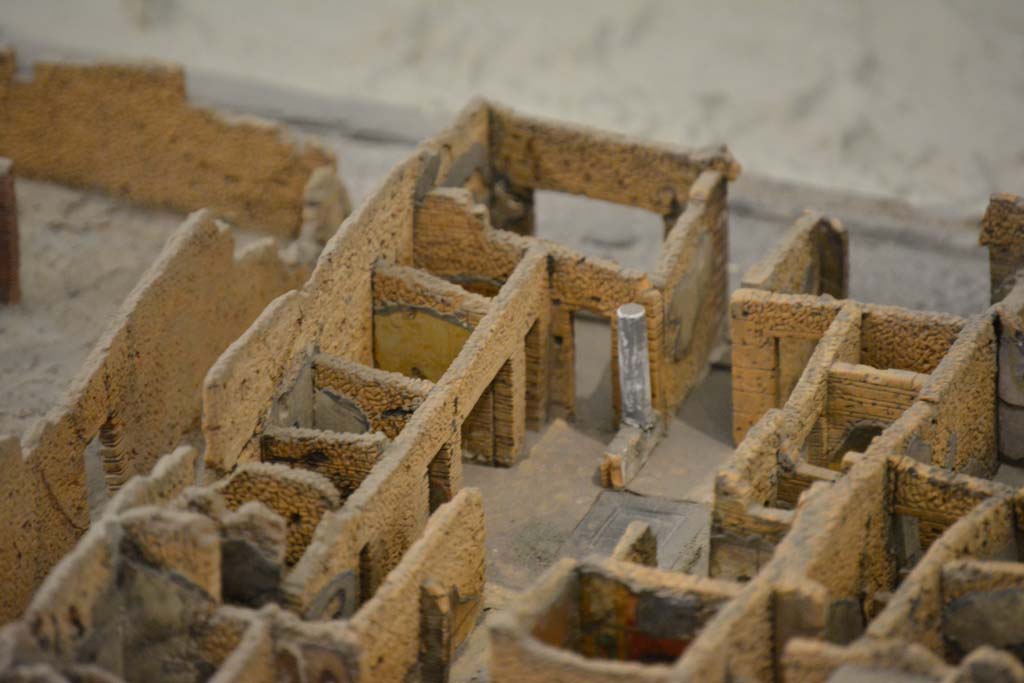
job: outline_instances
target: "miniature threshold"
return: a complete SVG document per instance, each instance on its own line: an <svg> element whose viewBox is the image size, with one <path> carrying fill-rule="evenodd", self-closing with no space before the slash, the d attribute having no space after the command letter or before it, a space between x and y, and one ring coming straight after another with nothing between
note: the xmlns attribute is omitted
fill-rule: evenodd
<svg viewBox="0 0 1024 683"><path fill-rule="evenodd" d="M160 67L36 64L31 78L16 78L13 53L0 57L0 151L14 171L0 176L0 284L5 302L17 301L17 219L13 191L22 176L104 191L132 202L192 211L125 302L63 399L31 434L0 440L0 576L0 679L15 681L445 681L482 641L475 681L1024 681L1023 494L992 479L999 465L1024 459L1024 282L1024 200L997 194L983 220L981 238L991 254L992 307L966 318L849 300L847 234L835 219L805 212L728 296L728 185L741 170L724 147L697 151L664 147L525 116L490 102L472 102L447 130L424 142L352 211L330 152L263 122L226 118L188 104L181 71ZM730 338L734 453L720 465L710 498L704 576L684 572L654 521L623 523L606 551L559 558L502 586L503 520L483 516L494 492L463 486L463 479L503 482L554 438L563 456L592 447L565 434L576 408L577 317L605 319L615 433L598 445L580 482L616 496L644 468L677 407L706 377L716 345ZM534 204L537 191L557 191L637 207L660 217L664 238L652 272L626 269L535 236ZM270 236L236 250L230 223Z"/></svg>

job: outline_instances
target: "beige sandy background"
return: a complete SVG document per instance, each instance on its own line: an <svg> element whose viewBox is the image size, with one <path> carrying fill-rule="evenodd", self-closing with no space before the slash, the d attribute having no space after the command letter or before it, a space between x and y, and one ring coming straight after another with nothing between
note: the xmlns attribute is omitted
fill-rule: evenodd
<svg viewBox="0 0 1024 683"><path fill-rule="evenodd" d="M848 2L723 0L552 1L378 0L371 2L207 0L4 0L0 12L0 36L46 42L111 55L170 59L210 73L258 79L320 93L408 106L445 115L475 94L492 96L527 110L664 140L692 144L727 141L745 166L756 173L814 185L907 198L915 202L981 209L990 191L1024 189L1024 139L1019 124L1024 105L1024 6L1019 0L861 0Z"/></svg>

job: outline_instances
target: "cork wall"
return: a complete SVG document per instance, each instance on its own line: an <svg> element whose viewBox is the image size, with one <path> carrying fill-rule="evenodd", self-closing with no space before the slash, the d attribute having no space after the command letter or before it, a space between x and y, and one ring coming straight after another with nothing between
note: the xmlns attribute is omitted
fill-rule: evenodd
<svg viewBox="0 0 1024 683"><path fill-rule="evenodd" d="M737 584L664 571L622 560L591 558L583 561L563 560L548 570L515 606L489 618L488 626L491 648L491 676L494 681L672 681L670 665L688 648L706 624L724 604L741 592Z"/></svg>
<svg viewBox="0 0 1024 683"><path fill-rule="evenodd" d="M194 482L196 451L184 447L162 459L151 476L136 478L114 498L103 518L57 566L31 602L23 618L0 629L0 667L15 681L44 671L52 678L89 676L109 680L279 680L286 675L334 676L336 680L396 680L420 666L420 642L437 644L436 660L444 666L468 633L483 602L483 516L479 494L465 490L434 514L422 535L375 594L359 596L344 614L352 619L307 623L273 603L283 602L277 589L292 541L274 502L274 491L293 498L297 491L287 491L287 476L249 480L239 489L230 481L210 487L187 486ZM420 605L431 599L439 601L440 622L420 623Z"/></svg>
<svg viewBox="0 0 1024 683"><path fill-rule="evenodd" d="M478 494L460 490L462 457L502 466L516 462L527 425L540 428L557 409L573 410L572 315L580 309L611 317L620 304L637 301L647 308L656 407L663 411L677 404L702 376L725 313L726 185L740 170L726 150L667 149L563 124L532 119L486 102L471 103L449 130L424 143L351 215L331 157L315 144L287 140L278 127L231 119L189 106L181 70L157 66L37 64L28 79L16 74L11 52L0 61L3 153L24 173L180 210L209 207L191 216L130 298L62 406L27 443L3 440L4 489L14 541L5 573L19 594L4 617L16 617L42 580L24 615L3 631L0 665L7 674L191 680L272 680L288 675L374 680L442 679L483 605L483 509ZM652 277L531 237L533 190L553 189L640 206L663 216L668 235L658 270ZM83 460L86 448L97 448L105 466L107 499L90 524ZM267 240L237 253L222 217L294 242L281 251ZM202 465L192 449L157 458L194 433L202 396ZM305 285L306 264L326 245Z"/></svg>
<svg viewBox="0 0 1024 683"><path fill-rule="evenodd" d="M11 456L11 495L4 498L13 544L6 544L0 563L17 587L0 611L5 619L17 615L46 573L91 525L85 466L86 451L102 460L106 483L93 484L93 507L102 503L134 476L148 473L161 453L168 452L198 427L203 376L221 351L248 326L270 299L301 283L325 233L332 231L349 210L347 194L336 174L334 157L315 144L288 140L281 129L266 122L233 120L188 104L183 71L173 66L51 63L34 63L28 76L18 73L13 51L4 49L0 54L0 153L14 159L17 174L107 192L143 204L192 212L130 294L61 401L22 441L20 457ZM298 238L279 253L277 242L267 238L236 250L233 229L219 218L282 238Z"/></svg>
<svg viewBox="0 0 1024 683"><path fill-rule="evenodd" d="M1024 225L1024 202L1019 195L1008 193L998 193L992 196L982 221L979 242L989 250L991 300L996 303L1005 297L1016 282L1016 274L1024 259L1024 235L1021 230Z"/></svg>
<svg viewBox="0 0 1024 683"><path fill-rule="evenodd" d="M187 98L185 76L180 67L158 64L116 64L34 63L29 78L20 77L13 50L1 49L0 62L0 155L14 159L16 173L117 195L142 204L189 212L205 206L231 222L282 238L297 238L303 222L303 196L315 171L322 168L333 176L336 164L334 156L316 143L291 140L278 125L252 118L232 118L190 105Z"/></svg>
<svg viewBox="0 0 1024 683"><path fill-rule="evenodd" d="M741 286L745 288L758 289L790 294L827 294L835 298L847 298L849 279L848 234L838 220L807 210L786 232L769 254L759 260L744 273Z"/></svg>
<svg viewBox="0 0 1024 683"><path fill-rule="evenodd" d="M901 645L876 652L873 662L899 667L909 642L942 650L933 636L939 610L931 578L939 567L973 547L1001 557L1008 542L1015 549L1013 531L978 521L969 533L960 530L970 520L1008 519L1010 489L997 483L955 473L902 456L887 455L877 440L864 455L848 454L843 476L834 482L815 482L801 499L789 531L739 596L718 613L686 656L679 660L677 680L725 680L744 673L754 680L824 680L844 663L865 661L853 653L900 638ZM922 654L942 679L960 659L951 657L949 664ZM817 658L835 657L827 667Z"/></svg>
<svg viewBox="0 0 1024 683"><path fill-rule="evenodd" d="M459 455L495 464L514 463L526 424L540 425L571 384L559 346L571 349L572 339L560 339L554 321L563 312L582 308L611 316L619 304L639 299L650 307L652 336L662 337L661 295L645 275L490 225L490 214L506 170L491 154L507 158L494 122L510 113L486 103L471 104L450 130L423 144L344 225L326 249L304 290L279 299L223 356L207 377L204 428L207 439L206 463L212 471L225 473L267 457L267 447L283 452L273 407L294 394L309 363L352 363L430 383L429 393L397 432L389 433L369 472L336 509L327 510L283 585L289 601L304 613L335 601L343 575L361 573L374 585L395 568L438 501L458 488ZM725 156L696 161L677 155L674 164L691 167L678 183L696 181L688 226L675 233L692 242L711 224L724 231L724 175L700 169L729 160ZM690 354L688 387L702 374L713 332L709 329L704 345ZM323 454L324 448L296 445L296 441L327 443L324 435L293 433L289 443L296 452ZM667 259L679 271L683 262L718 273L709 253ZM521 135L583 135L569 127L539 122ZM585 191L542 177L516 177L518 186ZM444 338L444 343L413 346L423 336ZM603 181L596 181L592 196L604 196ZM655 343L650 354L660 363L662 349ZM586 133L594 145L604 144L600 134ZM432 355L421 358L407 352L417 347ZM640 154L634 142L620 153ZM617 200L643 202L631 194Z"/></svg>
<svg viewBox="0 0 1024 683"><path fill-rule="evenodd" d="M23 477L5 503L4 525L18 541L1 551L6 576L19 575L26 591L10 594L7 617L15 616L47 572L91 526L84 453L95 442L103 459L107 491L114 492L133 476L149 472L159 455L173 448L198 425L202 377L224 347L252 321L266 301L293 285L301 274L283 263L271 241L255 243L235 256L234 240L229 230L203 211L193 214L169 240L160 256L138 283L58 405L24 438L21 459L12 469L12 483ZM24 510L31 510L31 523L23 524Z"/></svg>
<svg viewBox="0 0 1024 683"><path fill-rule="evenodd" d="M548 415L552 308L562 301L610 312L639 293L656 313L661 311L660 294L642 274L625 273L612 264L586 261L566 249L491 228L486 207L501 203L485 151L492 145L487 128L495 114L486 104L471 105L452 130L421 146L345 224L329 244L304 288L278 297L220 359L207 376L204 389L205 460L213 485L184 497L193 509L257 519L254 503L289 523L276 531L273 558L280 576L279 600L309 618L349 617L355 631L361 622L356 606L385 593L416 550L415 539L423 536L459 488L462 445L472 458L471 445L498 464L515 459L526 423L543 424ZM429 255L430 225L446 230L460 222L476 230L475 239L504 255L452 273L429 265L455 262ZM439 322L462 331L441 358L409 361L394 350ZM411 582L402 588L401 609L408 609L410 590L442 613L459 615L474 604L471 584L453 594ZM362 646L388 652L378 673L388 679L406 675L411 662L395 655L395 642L375 637ZM262 658L274 641L256 630L239 642L229 666L246 670L243 652ZM467 620L461 616L437 645L432 666L443 666L446 639L456 644ZM711 176L704 185L719 188L713 225L724 226L724 179ZM489 413L494 432L483 437L474 433L474 413ZM416 608L407 623L415 631L424 612ZM702 211L690 213L699 225L709 224ZM453 240L447 234L434 241L444 248ZM482 254L482 250L460 249L459 254ZM678 232L691 240L695 227ZM653 316L653 330L660 330L660 317Z"/></svg>
<svg viewBox="0 0 1024 683"><path fill-rule="evenodd" d="M534 586L488 616L489 674L494 681L822 681L845 668L869 666L931 680L979 681L992 669L1024 681L1014 634L984 606L1017 604L1020 496L990 478L1009 442L1014 394L1008 380L1021 293L1011 288L1002 303L969 319L850 301L846 233L836 219L804 213L727 302L728 184L740 170L726 149L680 150L525 116L490 102L475 101L446 130L421 144L331 236L312 271L286 266L268 242L235 256L230 236L209 212L195 213L142 284L74 390L83 411L40 430L49 451L66 440L78 454L51 462L0 439L14 550L42 548L29 573L0 567L27 604L0 633L0 672L13 679L206 681L347 680L444 680L485 608L484 504L478 491L462 488L462 459L500 467L517 463L527 431L574 410L574 315L582 311L613 319L619 305L638 302L646 310L653 406L666 417L700 381L727 322L731 323L735 452L716 476L710 518L709 579L657 569L657 537L643 524L629 527L610 558L558 561ZM653 272L631 271L533 236L533 195L538 190L561 191L636 206L660 215L667 231ZM97 433L107 462L108 501L90 526L80 458ZM310 238L345 211L321 172L317 194L288 235ZM174 447L199 423L205 451ZM210 344L184 343L220 327L224 333ZM156 359L154 368L127 362L134 352ZM616 379L616 341L608 348ZM224 299L195 296L208 287ZM146 370L136 378L119 363Z"/></svg>
<svg viewBox="0 0 1024 683"><path fill-rule="evenodd" d="M740 382L740 401L734 405L739 446L717 477L711 524L711 574L749 582L741 594L723 608L676 667L676 680L826 681L882 675L885 680L1024 680L1016 638L1001 617L1016 604L1017 510L1014 489L990 480L1004 456L996 440L1015 425L999 419L999 386L1010 386L1012 359L1006 361L1019 308L1012 280L1005 301L968 319L816 297L802 238L809 231L793 228L779 247L752 269L733 298L734 388ZM785 395L783 335L809 337L812 347ZM859 423L877 427L858 443L847 439L838 451L836 432L850 434ZM845 318L857 320L841 342L836 340ZM823 333L819 319L823 314L831 320ZM752 403L754 416L743 414Z"/></svg>

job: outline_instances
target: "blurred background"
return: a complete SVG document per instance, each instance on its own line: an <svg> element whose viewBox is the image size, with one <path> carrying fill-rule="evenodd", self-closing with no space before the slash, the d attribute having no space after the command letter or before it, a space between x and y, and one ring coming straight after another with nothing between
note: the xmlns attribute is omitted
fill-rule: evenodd
<svg viewBox="0 0 1024 683"><path fill-rule="evenodd" d="M0 40L43 55L54 47L88 56L154 58L184 63L192 78L209 77L213 91L246 80L280 87L273 96L283 100L300 91L332 110L332 117L384 139L406 140L430 133L474 95L490 96L530 113L548 115L668 142L692 145L726 142L749 173L807 185L903 199L920 206L955 207L961 215L981 212L991 191L1024 191L1024 136L1020 131L1024 101L1024 1L864 0L846 2L721 0L552 1L526 0L495 2L391 0L355 2L240 0L1 0Z"/></svg>

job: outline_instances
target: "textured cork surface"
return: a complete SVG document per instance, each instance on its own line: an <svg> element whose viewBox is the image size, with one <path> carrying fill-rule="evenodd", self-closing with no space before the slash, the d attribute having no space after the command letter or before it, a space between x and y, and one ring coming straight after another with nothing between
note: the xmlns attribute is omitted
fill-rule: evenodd
<svg viewBox="0 0 1024 683"><path fill-rule="evenodd" d="M991 480L1000 450L997 398L1014 387L1001 370L1003 320L1012 322L1017 299L966 318L850 300L847 234L837 220L812 212L802 215L728 300L729 185L740 169L725 148L691 151L648 144L520 114L476 100L451 125L400 162L330 238L311 273L286 266L267 242L235 254L230 237L205 211L194 215L129 302L122 327L113 327L66 406L71 418L44 424L37 442L68 457L49 459L10 440L0 441L13 550L0 568L29 606L0 636L0 671L16 679L32 675L79 676L86 665L113 680L445 680L456 659L477 651L490 680L643 681L820 681L869 665L891 674L971 681L992 668L1015 676L1013 610L1024 595L1016 543L1021 504L1014 490ZM551 513L569 536L598 474L598 462L544 470L585 480L545 482L551 500L531 511L490 505L477 490L463 488L463 460L529 486L523 471L542 466L529 446L554 415L574 413L578 359L607 358L606 434L613 433L618 390L614 323L599 353L578 347L576 316L610 317L624 303L638 303L646 313L653 404L668 424L704 376L727 319L730 323L735 452L715 476L709 522L699 503L671 501L682 529L706 524L709 578L655 568L678 559L676 532L651 514L647 529L597 517L582 531L624 530L599 548L615 557L559 560L537 579L551 552L541 545L495 554L484 527L507 539L526 523L484 517L484 509L533 522ZM551 190L637 206L666 228L653 269L644 273L536 236L535 194ZM90 519L82 452L99 448L110 500ZM491 566L528 552L546 558L510 576L527 590L509 596ZM559 443L574 464L601 446L572 440ZM326 201L307 218L323 227L345 210ZM175 448L201 419L204 452ZM437 326L461 331L451 345L436 342ZM23 572L18 552L38 547Z"/></svg>
<svg viewBox="0 0 1024 683"><path fill-rule="evenodd" d="M20 490L35 510L31 542L23 549L8 544L3 554L32 577L28 585L36 585L90 525L83 455L90 442L100 437L107 450L107 487L114 492L132 476L149 472L159 456L174 448L195 425L200 413L199 391L206 370L230 341L248 326L265 302L294 282L294 273L281 262L272 243L256 243L236 256L232 235L205 212L196 212L175 233L123 305L62 400L24 439L23 467L29 478ZM12 610L26 601L30 594L12 595Z"/></svg>
<svg viewBox="0 0 1024 683"><path fill-rule="evenodd" d="M302 220L302 201L307 182L316 168L336 166L334 156L317 145L288 140L283 130L270 122L257 120L232 120L188 104L183 71L179 67L160 65L35 63L31 80L14 79L15 57L12 50L0 52L0 125L6 131L0 143L0 154L14 160L16 173L104 191L142 203L188 212L207 206L232 222L280 237L297 237Z"/></svg>

